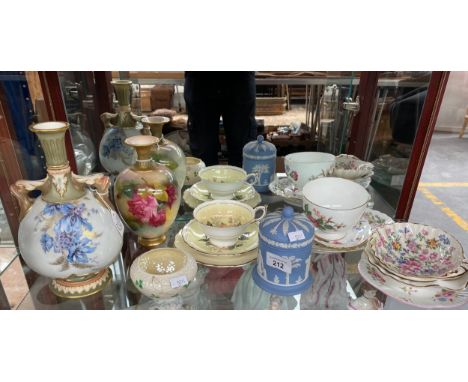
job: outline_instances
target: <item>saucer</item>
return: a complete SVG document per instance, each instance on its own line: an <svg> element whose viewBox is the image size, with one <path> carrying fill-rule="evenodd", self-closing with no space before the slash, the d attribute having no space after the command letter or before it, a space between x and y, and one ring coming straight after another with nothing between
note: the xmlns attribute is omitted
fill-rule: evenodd
<svg viewBox="0 0 468 382"><path fill-rule="evenodd" d="M380 225L385 224L390 224L394 223L394 220L389 216L379 211L373 209L367 208L369 209L366 209L363 215L367 220L373 228Z"/></svg>
<svg viewBox="0 0 468 382"><path fill-rule="evenodd" d="M357 225L356 225L350 230L346 234L343 238L335 240L330 240L324 239L316 235L314 236L314 240L318 243L326 247L340 250L343 249L348 249L360 246L362 244L368 240L372 232L372 228L370 224L367 219L363 216Z"/></svg>
<svg viewBox="0 0 468 382"><path fill-rule="evenodd" d="M330 246L328 241L318 238L315 240L313 249L314 253L324 253L351 252L360 251L364 250L367 244L367 239L358 245L345 248L335 248ZM370 225L372 229L382 224L388 224L393 223L393 219L387 215L379 211L371 209L366 209L363 215L363 219L366 219Z"/></svg>
<svg viewBox="0 0 468 382"><path fill-rule="evenodd" d="M191 220L182 230L182 236L184 240L190 247L207 255L221 256L226 255L238 255L252 250L258 247L258 223L253 223L248 226L246 232L240 236L236 244L232 247L224 248L220 248L212 244L209 239L204 233L202 228L196 220Z"/></svg>
<svg viewBox="0 0 468 382"><path fill-rule="evenodd" d="M464 305L468 303L468 289L457 291L451 290L438 286L434 286L418 287L405 284L394 279L380 272L378 268L370 264L366 256L362 256L358 266L359 271L364 280L386 295L405 304L416 307L429 309L442 308L455 308Z"/></svg>
<svg viewBox="0 0 468 382"><path fill-rule="evenodd" d="M183 195L183 199L186 204L191 208L194 209L204 201L202 201L194 197L191 192L191 188L187 188L184 192ZM250 199L244 200L242 200L242 202L252 207L253 208L260 204L261 200L261 197L259 193L255 191L255 192L254 196Z"/></svg>
<svg viewBox="0 0 468 382"><path fill-rule="evenodd" d="M273 182L269 183L269 190L274 194L283 198L284 198L285 202L291 205L302 208L303 206L302 192L291 182L289 178L285 177L283 178L279 178L276 176Z"/></svg>
<svg viewBox="0 0 468 382"><path fill-rule="evenodd" d="M359 184L365 188L368 188L371 182L372 178L369 176L365 177L356 179L350 179L355 182Z"/></svg>
<svg viewBox="0 0 468 382"><path fill-rule="evenodd" d="M397 281L397 282L412 286L419 287L423 287L440 286L452 290L461 290L465 289L468 282L468 278L467 269L462 266L454 273L453 277L442 279L438 279L423 281L417 281L413 279L406 279L400 276L401 275L394 274L386 269L373 257L372 252L365 250L364 252L364 256L367 256L368 263L378 269L381 273Z"/></svg>
<svg viewBox="0 0 468 382"><path fill-rule="evenodd" d="M185 242L182 235L182 231L180 231L175 237L174 246L179 249L193 256L198 263L207 266L223 268L228 267L240 267L248 264L256 260L258 253L257 248L244 253L232 255L221 255L217 256L212 254L207 254L196 250Z"/></svg>
<svg viewBox="0 0 468 382"><path fill-rule="evenodd" d="M190 188L190 192L193 197L202 202L210 201L214 200L211 195L211 194L203 183L202 181L196 183ZM234 197L231 199L237 201L244 202L255 197L256 192L252 185L244 184L238 191L234 193Z"/></svg>

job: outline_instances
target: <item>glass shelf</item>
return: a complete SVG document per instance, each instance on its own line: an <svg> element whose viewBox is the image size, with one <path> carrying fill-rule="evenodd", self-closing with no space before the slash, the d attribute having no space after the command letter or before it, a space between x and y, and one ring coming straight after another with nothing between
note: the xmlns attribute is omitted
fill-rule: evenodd
<svg viewBox="0 0 468 382"><path fill-rule="evenodd" d="M36 278L18 309L130 309L214 309L219 310L234 309L233 297L234 289L238 283L243 282L247 288L257 288L251 279L241 281L243 277L256 262L242 267L216 268L199 265L196 280L181 298L158 302L141 295L134 287L129 277L128 272L132 261L141 251L136 243L136 238L126 233L127 251L119 256L117 260L111 267L113 279L104 290L91 296L77 299L66 299L55 296L49 288L50 279L37 275L30 270L26 271L28 278ZM243 304L243 309L273 308L288 309L299 309L300 295L288 297L272 296L265 292L259 290L257 300L253 302L251 306ZM360 258L360 251L348 253L344 258L346 263L347 274L343 284L351 296L355 297L355 292L360 288L362 281L356 266ZM161 246L166 247L173 247L175 234L192 218L192 210L186 206L181 206L178 217L168 233L166 242ZM262 204L268 204L268 213L281 209L286 205L280 197L269 194L262 194ZM390 208L369 189L374 199L374 208L386 213ZM295 211L301 211L299 207L294 207Z"/></svg>

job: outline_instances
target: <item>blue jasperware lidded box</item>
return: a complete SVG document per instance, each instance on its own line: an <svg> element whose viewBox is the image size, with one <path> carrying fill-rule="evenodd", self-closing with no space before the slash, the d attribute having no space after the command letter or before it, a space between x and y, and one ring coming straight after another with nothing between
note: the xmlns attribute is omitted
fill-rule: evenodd
<svg viewBox="0 0 468 382"><path fill-rule="evenodd" d="M276 158L277 152L276 148L272 143L265 141L262 135L258 135L257 139L246 144L243 149L243 169L248 173L258 173L258 180L252 186L259 192L266 192L269 190L268 186L273 181L276 170Z"/></svg>
<svg viewBox="0 0 468 382"><path fill-rule="evenodd" d="M261 221L259 228L259 247L257 263L252 273L253 280L259 287L270 293L278 295L293 295L302 293L310 287L313 281L310 272L310 266L314 228L305 215L301 213L295 213L292 207L287 206L281 211L270 213Z"/></svg>

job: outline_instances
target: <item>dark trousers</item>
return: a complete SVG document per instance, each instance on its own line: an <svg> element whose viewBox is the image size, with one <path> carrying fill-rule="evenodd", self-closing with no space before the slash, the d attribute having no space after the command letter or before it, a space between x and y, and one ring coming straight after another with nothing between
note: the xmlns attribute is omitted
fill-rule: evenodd
<svg viewBox="0 0 468 382"><path fill-rule="evenodd" d="M256 138L257 130L255 118L255 72L185 72L185 79L184 95L188 116L188 130L192 155L203 160L207 166L218 164L219 138L219 126L220 116L222 116L228 152L228 164L235 166L242 167L242 149L246 143Z"/></svg>

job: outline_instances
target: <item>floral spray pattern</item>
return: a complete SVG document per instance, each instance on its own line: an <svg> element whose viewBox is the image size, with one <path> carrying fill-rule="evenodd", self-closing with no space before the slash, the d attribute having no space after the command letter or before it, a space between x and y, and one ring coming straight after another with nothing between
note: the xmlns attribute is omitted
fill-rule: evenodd
<svg viewBox="0 0 468 382"><path fill-rule="evenodd" d="M116 129L110 133L106 141L102 147L102 154L105 158L109 158L115 160L119 159L122 155L129 158L132 158L134 151L132 148L122 142L125 140L126 136L120 129Z"/></svg>
<svg viewBox="0 0 468 382"><path fill-rule="evenodd" d="M156 227L163 225L166 221L166 206L171 208L177 197L177 191L175 186L171 184L167 184L164 188L157 188L147 184L145 188L140 184L131 181L122 184L118 197L124 196L128 198L127 203L129 212L133 218L129 221L128 217L126 220L133 228L137 229L142 225L149 225Z"/></svg>
<svg viewBox="0 0 468 382"><path fill-rule="evenodd" d="M335 222L331 217L327 218L326 216L321 215L317 209L313 208L310 211L307 203L305 206L305 213L308 219L312 222L314 226L322 230L337 230L343 228L345 224Z"/></svg>
<svg viewBox="0 0 468 382"><path fill-rule="evenodd" d="M37 222L35 230L40 229L42 233L40 240L41 247L45 253L53 253L62 255L51 264L56 265L61 265L63 271L67 270L72 265L78 268L92 267L92 262L88 256L96 250L98 243L92 240L101 236L94 232L93 226L87 219L93 214L97 214L98 210L94 208L88 211L84 203L75 204L71 203L59 204L55 204L47 203L41 214L36 217Z"/></svg>

